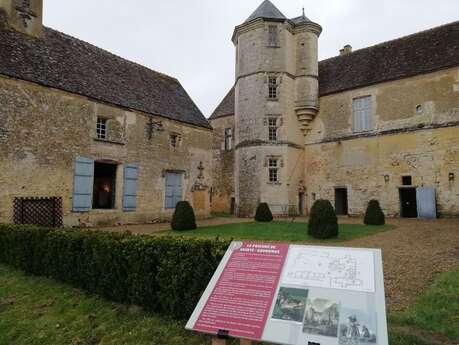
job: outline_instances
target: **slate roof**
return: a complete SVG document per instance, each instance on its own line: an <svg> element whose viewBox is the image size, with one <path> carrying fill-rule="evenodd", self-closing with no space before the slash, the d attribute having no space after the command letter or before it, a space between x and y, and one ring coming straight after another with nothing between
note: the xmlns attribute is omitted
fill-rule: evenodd
<svg viewBox="0 0 459 345"><path fill-rule="evenodd" d="M319 62L319 84L321 96L346 90L413 76L459 65L459 20L452 23L363 49L355 51L347 55L339 56Z"/></svg>
<svg viewBox="0 0 459 345"><path fill-rule="evenodd" d="M285 20L287 19L277 7L270 1L269 0L265 0L249 17L246 21L246 23L256 19L262 18L266 19Z"/></svg>
<svg viewBox="0 0 459 345"><path fill-rule="evenodd" d="M309 18L304 15L303 15L290 19L290 22L294 24L295 25L300 25L300 24L312 22Z"/></svg>
<svg viewBox="0 0 459 345"><path fill-rule="evenodd" d="M234 110L235 104L234 106L235 98L235 90L233 86L231 89L218 106L210 117L210 120L234 114Z"/></svg>
<svg viewBox="0 0 459 345"><path fill-rule="evenodd" d="M320 95L323 96L348 90L394 80L410 77L443 69L459 66L459 21L452 23L363 49L355 51L349 54L335 57L319 62L319 81ZM232 89L212 115L211 119L230 114L234 114L234 90Z"/></svg>
<svg viewBox="0 0 459 345"><path fill-rule="evenodd" d="M49 28L45 27L43 39L37 39L15 32L0 29L0 74L28 81L82 95L93 99L136 110L207 128L211 128L208 122L177 79L165 75L119 57L95 46Z"/></svg>

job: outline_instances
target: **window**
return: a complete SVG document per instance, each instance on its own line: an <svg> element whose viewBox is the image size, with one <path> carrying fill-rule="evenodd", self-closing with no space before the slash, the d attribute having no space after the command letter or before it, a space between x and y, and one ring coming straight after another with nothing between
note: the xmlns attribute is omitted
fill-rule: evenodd
<svg viewBox="0 0 459 345"><path fill-rule="evenodd" d="M272 183L277 183L279 180L279 163L278 159L269 159L269 182Z"/></svg>
<svg viewBox="0 0 459 345"><path fill-rule="evenodd" d="M407 186L411 186L412 184L412 176L402 176L402 185Z"/></svg>
<svg viewBox="0 0 459 345"><path fill-rule="evenodd" d="M372 100L370 95L365 97L355 98L353 101L353 132L361 132L368 131L373 129L372 112Z"/></svg>
<svg viewBox="0 0 459 345"><path fill-rule="evenodd" d="M273 25L270 25L268 29L269 34L268 41L268 46L271 47L277 47L278 45L278 31L277 26Z"/></svg>
<svg viewBox="0 0 459 345"><path fill-rule="evenodd" d="M277 118L269 118L268 121L268 131L269 141L277 141L277 133L278 129L277 124Z"/></svg>
<svg viewBox="0 0 459 345"><path fill-rule="evenodd" d="M175 134L170 134L170 144L172 148L174 148L178 147L180 138L179 139L179 135Z"/></svg>
<svg viewBox="0 0 459 345"><path fill-rule="evenodd" d="M226 151L228 151L232 150L233 134L233 129L231 128L226 128L224 132L224 147Z"/></svg>
<svg viewBox="0 0 459 345"><path fill-rule="evenodd" d="M278 98L278 85L277 78L275 77L269 77L268 80L268 98L274 100Z"/></svg>
<svg viewBox="0 0 459 345"><path fill-rule="evenodd" d="M97 119L96 130L97 138L100 139L107 139L107 119L98 117Z"/></svg>

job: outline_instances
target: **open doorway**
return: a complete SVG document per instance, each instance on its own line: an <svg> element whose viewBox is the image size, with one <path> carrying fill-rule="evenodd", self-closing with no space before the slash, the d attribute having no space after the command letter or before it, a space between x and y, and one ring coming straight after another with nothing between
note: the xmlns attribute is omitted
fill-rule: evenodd
<svg viewBox="0 0 459 345"><path fill-rule="evenodd" d="M305 194L304 192L300 192L299 195L298 212L300 216L303 216L305 212L304 213L305 199Z"/></svg>
<svg viewBox="0 0 459 345"><path fill-rule="evenodd" d="M115 209L115 197L116 177L117 165L105 163L95 162L94 167L94 175L93 198L93 209Z"/></svg>
<svg viewBox="0 0 459 345"><path fill-rule="evenodd" d="M335 188L335 210L337 215L348 215L348 193L347 188Z"/></svg>
<svg viewBox="0 0 459 345"><path fill-rule="evenodd" d="M400 196L401 212L401 217L406 218L418 218L417 203L417 197L416 188L400 188L399 191Z"/></svg>
<svg viewBox="0 0 459 345"><path fill-rule="evenodd" d="M232 197L230 201L230 213L231 215L235 215L236 211L236 201L234 197Z"/></svg>

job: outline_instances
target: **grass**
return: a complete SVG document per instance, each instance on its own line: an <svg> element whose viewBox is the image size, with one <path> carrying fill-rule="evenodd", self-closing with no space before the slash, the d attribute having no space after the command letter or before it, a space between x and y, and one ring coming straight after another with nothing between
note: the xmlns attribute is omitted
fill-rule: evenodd
<svg viewBox="0 0 459 345"><path fill-rule="evenodd" d="M418 297L417 301L405 311L390 315L390 321L395 324L410 327L414 327L428 331L437 333L449 339L454 343L459 343L459 267L451 271L440 275L428 290Z"/></svg>
<svg viewBox="0 0 459 345"><path fill-rule="evenodd" d="M307 224L302 222L275 221L270 223L259 223L253 222L249 223L229 224L214 226L202 227L192 231L180 232L170 230L158 232L157 235L176 236L182 236L212 238L241 239L275 241L298 242L320 242L307 234ZM339 237L330 241L343 241L374 234L378 232L384 231L394 228L390 225L380 226L369 226L361 224L340 224L339 229Z"/></svg>
<svg viewBox="0 0 459 345"><path fill-rule="evenodd" d="M148 314L137 308L111 303L97 297L88 295L76 289L44 278L30 277L0 265L0 344L17 345L94 345L98 344L103 345L186 345L211 344L208 337L195 334L184 330L184 323ZM419 297L416 303L406 311L390 315L390 332L389 336L391 345L437 345L452 344L457 341L459 314L458 304L459 278L459 268L439 277L432 287ZM431 333L425 334L430 329L441 333Z"/></svg>

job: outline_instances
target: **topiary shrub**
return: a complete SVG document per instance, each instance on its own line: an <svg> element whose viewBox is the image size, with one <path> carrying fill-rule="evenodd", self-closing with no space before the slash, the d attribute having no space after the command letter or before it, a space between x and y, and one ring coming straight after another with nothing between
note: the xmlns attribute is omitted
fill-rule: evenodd
<svg viewBox="0 0 459 345"><path fill-rule="evenodd" d="M378 201L376 200L371 200L368 205L366 211L364 219L364 224L369 225L384 225L385 223L385 216L382 210Z"/></svg>
<svg viewBox="0 0 459 345"><path fill-rule="evenodd" d="M255 220L258 222L270 222L273 220L273 216L267 203L260 203L257 208L255 216Z"/></svg>
<svg viewBox="0 0 459 345"><path fill-rule="evenodd" d="M181 201L177 203L173 216L171 224L172 229L178 231L193 230L197 228L196 223L194 211L189 202L185 201Z"/></svg>
<svg viewBox="0 0 459 345"><path fill-rule="evenodd" d="M312 237L318 239L327 239L334 238L338 236L338 223L336 214L334 209L330 201L326 200L317 200L314 204L311 209L308 227L308 234Z"/></svg>

